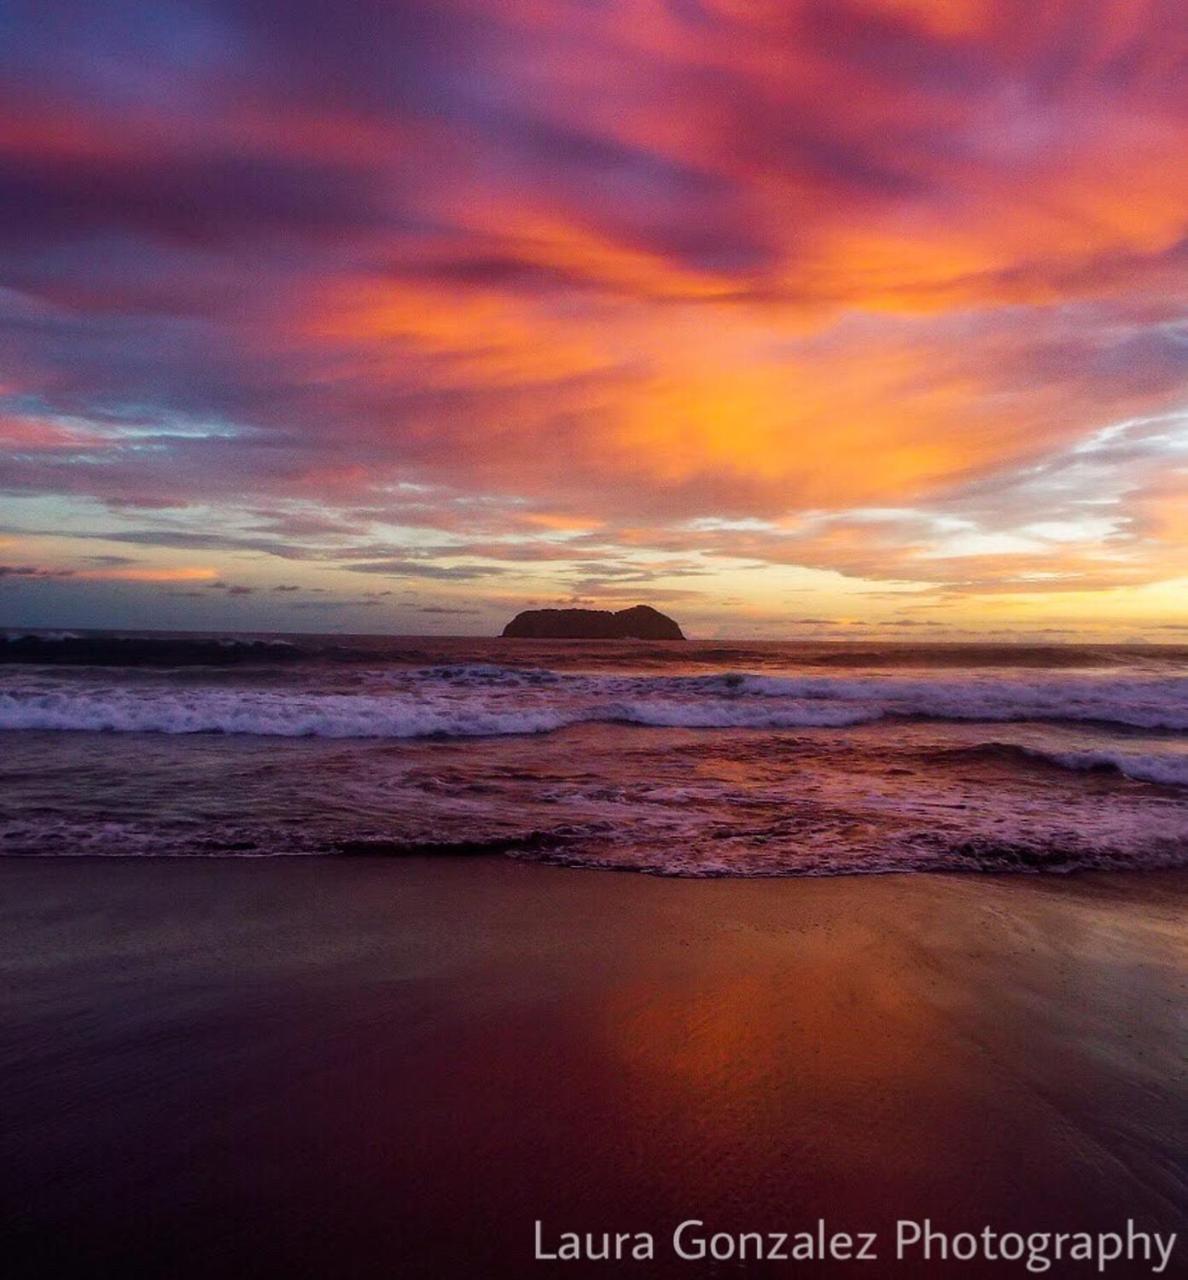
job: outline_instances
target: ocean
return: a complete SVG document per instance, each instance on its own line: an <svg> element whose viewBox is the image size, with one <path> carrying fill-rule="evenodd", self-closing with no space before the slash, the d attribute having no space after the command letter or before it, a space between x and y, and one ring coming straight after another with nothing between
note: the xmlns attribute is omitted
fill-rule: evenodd
<svg viewBox="0 0 1188 1280"><path fill-rule="evenodd" d="M463 638L11 632L0 644L0 852L11 856L266 857L507 857L561 865L694 877L819 876L901 872L1058 872L1188 867L1188 650L1182 647L688 642L684 643L548 642Z"/></svg>

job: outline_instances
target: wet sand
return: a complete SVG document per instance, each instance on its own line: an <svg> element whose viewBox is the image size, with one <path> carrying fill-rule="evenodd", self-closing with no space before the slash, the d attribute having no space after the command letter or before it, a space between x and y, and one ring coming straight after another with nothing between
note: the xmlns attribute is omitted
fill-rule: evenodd
<svg viewBox="0 0 1188 1280"><path fill-rule="evenodd" d="M1184 1228L1187 1095L1185 1005L1188 873L1078 877L930 877L685 881L548 868L499 860L0 860L0 959L4 965L0 1089L5 1115L0 1181L6 1212L6 1276L512 1277L586 1274L582 1266L532 1261L534 1219L548 1231L653 1231L658 1262L593 1265L591 1274L735 1275L744 1270L821 1275L1027 1275L1021 1264L895 1265L886 1246L875 1264L719 1266L671 1260L667 1237L683 1218L732 1232L814 1228L891 1233L896 1218L926 1218L948 1230L1055 1231ZM1150 1275L1150 1264L1113 1264L1107 1275ZM1084 1265L1048 1274L1094 1274Z"/></svg>

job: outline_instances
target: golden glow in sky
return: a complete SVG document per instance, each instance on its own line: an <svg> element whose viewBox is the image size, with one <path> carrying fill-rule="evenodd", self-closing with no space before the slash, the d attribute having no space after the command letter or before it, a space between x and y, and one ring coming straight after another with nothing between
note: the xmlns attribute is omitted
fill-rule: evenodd
<svg viewBox="0 0 1188 1280"><path fill-rule="evenodd" d="M1188 638L1188 91L1188 12L1178 0L607 0L415 0L411 3L125 3L16 10L0 48L0 489L0 609L7 624L488 632L527 604L654 602L697 635L1031 634L1169 640Z"/></svg>

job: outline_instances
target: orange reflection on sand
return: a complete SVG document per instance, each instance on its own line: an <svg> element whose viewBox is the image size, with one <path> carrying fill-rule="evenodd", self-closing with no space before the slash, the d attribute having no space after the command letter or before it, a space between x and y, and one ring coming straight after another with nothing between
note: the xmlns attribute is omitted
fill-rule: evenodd
<svg viewBox="0 0 1188 1280"><path fill-rule="evenodd" d="M745 1176L752 1191L765 1169L783 1170L783 1179L764 1189L777 1208L792 1169L820 1187L859 1179L910 1178L929 1169L936 1155L926 1135L946 1130L967 1100L968 1086L956 1064L962 1055L934 1002L920 998L919 976L902 967L903 958L858 923L840 922L828 930L717 934L688 941L697 957L668 981L652 979L616 988L601 1005L601 1034L608 1054L622 1074L630 1125L651 1114L684 1135L692 1179L729 1185L735 1176ZM866 1142L861 1116L884 1133L877 1151ZM913 1101L926 1093L935 1105L931 1115L918 1115ZM850 957L843 974L835 966L839 950Z"/></svg>

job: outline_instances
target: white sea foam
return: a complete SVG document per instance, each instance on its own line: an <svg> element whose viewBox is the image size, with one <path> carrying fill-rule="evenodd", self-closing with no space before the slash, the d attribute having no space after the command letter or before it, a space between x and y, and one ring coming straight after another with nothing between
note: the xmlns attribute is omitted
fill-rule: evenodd
<svg viewBox="0 0 1188 1280"><path fill-rule="evenodd" d="M752 703L717 700L693 701L656 701L609 704L582 719L620 721L656 727L778 729L782 728L847 727L879 718L878 709L853 706L832 706L800 700L789 700L778 706L765 706Z"/></svg>
<svg viewBox="0 0 1188 1280"><path fill-rule="evenodd" d="M16 643L26 640L38 640L46 642L60 642L81 639L80 635L75 632L62 630L56 631L34 631L8 630L2 638L9 643Z"/></svg>
<svg viewBox="0 0 1188 1280"><path fill-rule="evenodd" d="M72 730L177 734L202 733L377 738L401 738L542 733L585 722L621 722L663 727L765 729L849 726L894 717L973 722L1097 723L1164 732L1188 729L1188 677L1049 676L1038 678L943 675L930 678L724 675L683 677L610 674L573 674L472 664L384 671L379 682L351 676L353 692L335 691L333 672L291 679L284 689L153 679L9 674L0 688L0 729ZM1136 778L1144 768L1150 781L1182 781L1179 762L1150 761L1137 754L1070 767L1110 764Z"/></svg>
<svg viewBox="0 0 1188 1280"><path fill-rule="evenodd" d="M1188 787L1188 754L1181 752L1140 753L1122 750L1102 749L1075 751L1052 751L1026 746L1023 752L1072 770L1088 770L1105 769L1114 770L1132 779L1168 786Z"/></svg>
<svg viewBox="0 0 1188 1280"><path fill-rule="evenodd" d="M1188 866L1188 682L1175 656L1099 665L960 667L950 657L931 666L776 664L764 650L731 650L712 660L739 664L737 672L632 653L611 665L582 648L516 650L494 643L424 645L399 657L321 642L312 656L262 646L224 652L216 641L132 641L125 655L106 638L72 667L48 650L0 666L0 729L41 731L0 733L5 808L0 817L0 854L263 857L275 854L471 855L477 852L668 875L711 876L821 875L902 871L1065 871ZM575 726L581 739L537 749L511 735L550 734ZM450 736L452 745L414 742Z"/></svg>
<svg viewBox="0 0 1188 1280"><path fill-rule="evenodd" d="M739 683L741 693L772 697L791 697L877 704L883 714L917 716L946 720L1001 722L1035 720L1115 723L1140 728L1176 730L1188 729L1188 677L1129 679L1094 676L1067 676L1025 679L976 676L958 678L906 679L871 676L853 678L744 676Z"/></svg>
<svg viewBox="0 0 1188 1280"><path fill-rule="evenodd" d="M471 704L452 705L441 700L411 700L397 697L212 689L197 690L124 690L55 692L25 697L0 693L0 729L93 731L176 734L212 733L343 738L413 738L439 735L474 736L547 732L569 722L559 711L547 709L499 711Z"/></svg>
<svg viewBox="0 0 1188 1280"><path fill-rule="evenodd" d="M722 702L646 702L551 705L540 701L521 706L509 699L453 700L439 694L419 697L298 693L246 690L203 689L199 690L159 690L57 691L35 695L0 694L0 730L90 731L177 734L212 733L343 738L411 738L435 736L490 736L541 733L584 722L622 722L650 726L701 728L782 728L851 725L878 715L857 709L792 702L780 707Z"/></svg>

